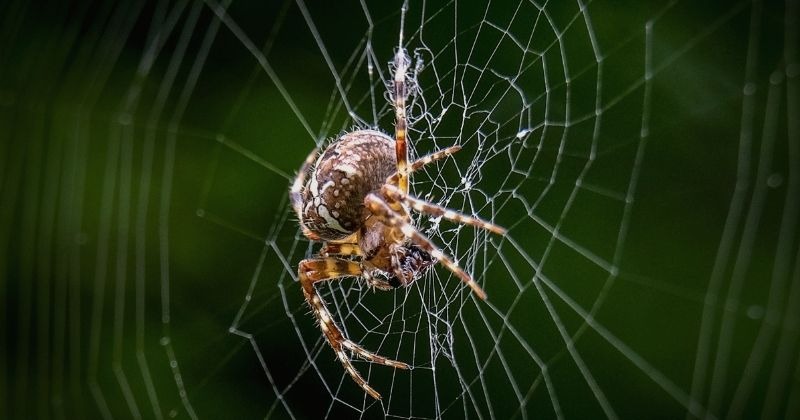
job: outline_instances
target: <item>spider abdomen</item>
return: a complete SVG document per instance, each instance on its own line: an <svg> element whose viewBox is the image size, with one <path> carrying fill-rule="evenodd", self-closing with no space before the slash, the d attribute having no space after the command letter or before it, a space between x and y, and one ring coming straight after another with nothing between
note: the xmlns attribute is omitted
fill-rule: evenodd
<svg viewBox="0 0 800 420"><path fill-rule="evenodd" d="M353 233L361 227L365 218L364 199L368 193L378 190L396 170L396 160L394 140L381 132L372 130L358 130L344 135L327 147L318 158L303 192L303 208L302 221L307 228L325 240L334 240L343 238Z"/></svg>

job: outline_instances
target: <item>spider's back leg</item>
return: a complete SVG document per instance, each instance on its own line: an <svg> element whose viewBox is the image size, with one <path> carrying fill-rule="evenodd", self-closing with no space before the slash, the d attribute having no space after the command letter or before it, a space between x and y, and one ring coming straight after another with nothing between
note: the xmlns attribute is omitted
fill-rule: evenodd
<svg viewBox="0 0 800 420"><path fill-rule="evenodd" d="M343 277L362 275L362 268L358 262L337 258L328 257L307 259L300 262L298 270L299 279L307 302L311 308L319 322L321 330L344 368L356 383L366 392L375 399L381 399L380 394L371 387L359 372L355 368L343 349L347 349L359 357L373 363L377 363L396 368L408 369L410 365L372 353L345 337L341 329L337 326L315 286L316 282L339 279Z"/></svg>
<svg viewBox="0 0 800 420"><path fill-rule="evenodd" d="M330 256L363 256L363 253L357 243L348 243L332 241L326 243L322 250L320 251L320 255L325 257Z"/></svg>

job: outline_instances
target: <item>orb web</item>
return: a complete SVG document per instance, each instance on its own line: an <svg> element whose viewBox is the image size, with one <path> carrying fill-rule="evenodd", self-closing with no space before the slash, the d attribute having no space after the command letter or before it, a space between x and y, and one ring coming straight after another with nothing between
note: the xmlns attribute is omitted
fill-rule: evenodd
<svg viewBox="0 0 800 420"><path fill-rule="evenodd" d="M3 295L8 297L3 322L4 417L102 417L433 418L640 417L656 407L671 417L779 417L800 412L796 382L800 283L798 224L800 191L797 113L798 69L797 2L640 3L516 1L311 4L302 0L266 5L211 0L136 2L44 12L11 2L0 33L4 62L0 99L7 142L0 142L0 174ZM392 60L399 47L410 55L407 108L411 160L456 144L462 150L413 174L411 192L417 197L504 226L509 232L501 237L434 217L414 215L415 225L477 280L490 297L482 301L447 270L437 266L408 288L378 292L357 278L325 283L317 287L347 336L367 349L413 366L407 372L354 359L354 364L384 399L372 400L349 377L322 336L297 284L297 263L321 249L302 235L288 200L288 187L308 152L353 129L376 129L393 134Z"/></svg>

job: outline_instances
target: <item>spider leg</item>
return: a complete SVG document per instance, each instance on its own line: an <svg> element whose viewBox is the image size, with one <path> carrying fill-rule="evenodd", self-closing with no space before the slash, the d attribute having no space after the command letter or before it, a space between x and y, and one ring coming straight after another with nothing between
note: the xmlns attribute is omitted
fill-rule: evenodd
<svg viewBox="0 0 800 420"><path fill-rule="evenodd" d="M318 150L316 147L307 157L294 180L291 188L290 189L290 199L294 211L299 220L304 235L311 240L320 240L319 236L310 231L302 222L303 205L302 192L305 184L306 178L318 154Z"/></svg>
<svg viewBox="0 0 800 420"><path fill-rule="evenodd" d="M395 288L387 281L379 278L374 277L370 272L364 271L364 277L365 279L371 287L384 291L389 291Z"/></svg>
<svg viewBox="0 0 800 420"><path fill-rule="evenodd" d="M410 365L369 352L354 342L346 338L333 319L324 302L314 286L318 282L332 280L350 276L362 276L362 269L358 262L328 257L308 259L299 262L298 274L305 298L319 322L321 330L344 368L356 383L368 394L376 399L381 399L380 394L372 388L354 366L344 351L345 348L363 359L395 368L408 369Z"/></svg>
<svg viewBox="0 0 800 420"><path fill-rule="evenodd" d="M364 255L358 244L354 243L348 243L328 242L320 252L320 255L324 257L333 256L342 256L346 257L355 256L359 256L363 257ZM362 275L365 281L372 287L385 291L393 289L389 282L372 276L369 270L362 269Z"/></svg>
<svg viewBox="0 0 800 420"><path fill-rule="evenodd" d="M406 88L406 75L410 60L403 49L399 49L396 54L394 63L395 67L395 71L393 83L394 89L395 129L395 146L397 166L398 180L397 185L404 192L408 192L409 178L407 140L406 100L407 93Z"/></svg>
<svg viewBox="0 0 800 420"><path fill-rule="evenodd" d="M487 296L480 286L462 269L451 259L446 255L423 234L417 231L414 226L404 220L402 216L393 211L384 199L373 193L366 195L365 202L366 206L369 211L387 225L400 230L403 236L409 239L428 253L436 260L441 263L448 269L459 277L463 282L467 284L478 297L485 300Z"/></svg>
<svg viewBox="0 0 800 420"><path fill-rule="evenodd" d="M320 255L325 256L364 256L360 248L357 244L353 243L326 243L324 248L320 251Z"/></svg>
<svg viewBox="0 0 800 420"><path fill-rule="evenodd" d="M445 158L461 150L461 146L455 145L427 155L413 162L410 167L409 173L414 172L431 163ZM398 185L400 173L396 172L387 179L386 183L393 185Z"/></svg>
<svg viewBox="0 0 800 420"><path fill-rule="evenodd" d="M403 192L393 185L385 184L382 188L382 193L390 199L403 202L407 204L416 211L429 214L435 216L440 216L457 223L469 225L484 229L497 234L506 234L506 229L481 219L468 216L440 206L418 199Z"/></svg>

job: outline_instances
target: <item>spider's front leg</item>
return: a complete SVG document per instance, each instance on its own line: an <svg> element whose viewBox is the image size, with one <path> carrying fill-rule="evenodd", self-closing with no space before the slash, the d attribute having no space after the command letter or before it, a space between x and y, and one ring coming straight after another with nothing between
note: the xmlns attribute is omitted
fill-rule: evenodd
<svg viewBox="0 0 800 420"><path fill-rule="evenodd" d="M399 231L402 236L409 239L415 244L428 253L434 259L442 264L462 280L467 285L471 288L478 298L485 300L487 295L474 279L462 269L451 259L446 255L423 234L418 231L414 226L404 220L404 217L394 211L384 199L374 193L369 193L365 199L365 204L368 210L376 217L387 225Z"/></svg>
<svg viewBox="0 0 800 420"><path fill-rule="evenodd" d="M344 350L345 349L368 361L396 368L408 369L409 365L370 352L354 342L346 338L333 319L324 302L314 286L318 282L337 279L350 276L360 276L364 273L358 262L338 258L329 257L302 260L299 265L298 274L305 298L318 320L322 331L337 357L353 380L375 399L381 399L380 394L372 388L355 368Z"/></svg>

